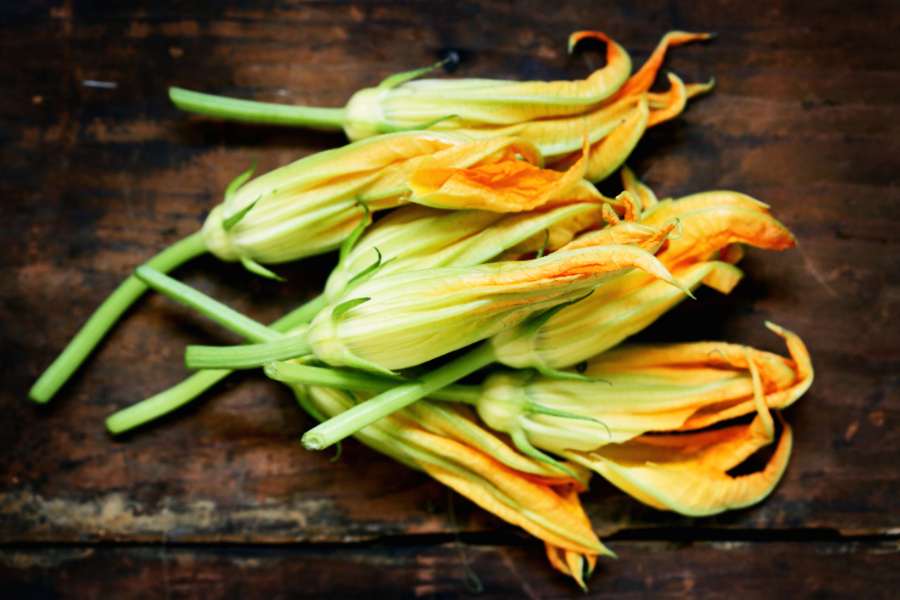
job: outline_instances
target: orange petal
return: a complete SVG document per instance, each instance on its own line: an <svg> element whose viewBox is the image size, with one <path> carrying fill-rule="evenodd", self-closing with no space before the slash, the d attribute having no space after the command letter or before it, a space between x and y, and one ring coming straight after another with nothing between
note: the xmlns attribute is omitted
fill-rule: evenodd
<svg viewBox="0 0 900 600"><path fill-rule="evenodd" d="M439 208L470 209L479 209L497 212L517 212L536 208L564 195L580 181L585 171L586 159L584 155L564 173L536 167L524 161L512 160L469 169L447 168L425 168L415 171L409 179L409 186L414 195L410 200L417 203ZM584 149L589 148L586 133L584 139Z"/></svg>
<svg viewBox="0 0 900 600"><path fill-rule="evenodd" d="M757 418L748 426L739 426L703 433L672 436L644 436L620 445L609 445L589 454L571 452L570 458L592 468L614 484L641 501L658 508L665 508L690 516L707 516L758 502L772 491L786 469L792 445L792 432L786 424L775 452L763 471L734 478L726 473L770 440L761 419Z"/></svg>
<svg viewBox="0 0 900 600"><path fill-rule="evenodd" d="M672 31L663 36L661 40L647 61L622 87L616 97L647 92L653 84L667 52L668 48L696 41L709 39L712 34L700 34L677 31Z"/></svg>
<svg viewBox="0 0 900 600"><path fill-rule="evenodd" d="M783 250L794 246L796 240L783 224L767 214L736 206L719 206L694 210L683 214L679 218L684 231L677 240L670 240L668 247L659 253L659 257L666 265L674 265L684 261L700 259L711 253L734 243L743 243L770 250Z"/></svg>
<svg viewBox="0 0 900 600"><path fill-rule="evenodd" d="M536 483L483 454L458 442L420 430L404 432L404 438L428 451L416 460L431 475L506 521L519 526L546 542L565 549L585 553L608 553L594 533L576 495L561 493L549 485ZM433 460L430 455L440 455L444 460Z"/></svg>

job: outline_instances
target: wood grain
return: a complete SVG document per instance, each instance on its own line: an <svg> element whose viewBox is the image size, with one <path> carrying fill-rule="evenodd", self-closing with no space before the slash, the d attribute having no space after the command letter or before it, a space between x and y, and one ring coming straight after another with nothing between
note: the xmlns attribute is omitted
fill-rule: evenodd
<svg viewBox="0 0 900 600"><path fill-rule="evenodd" d="M430 62L446 48L462 53L460 75L544 79L581 77L590 71L582 56L566 57L565 38L574 29L601 28L629 49L638 65L666 30L718 31L714 42L675 49L665 65L688 81L718 79L713 95L693 101L683 117L650 131L629 162L662 197L718 188L736 189L763 200L798 235L799 247L781 254L750 251L743 265L747 277L728 298L705 292L641 334L644 340L725 339L783 352L761 321L769 319L798 333L809 346L817 373L813 388L787 415L797 434L792 464L775 494L758 507L696 521L649 509L600 481L584 499L598 532L697 526L735 531L832 529L845 534L897 536L900 518L900 44L895 3L868 2L865 9L832 0L810 5L774 0L760 4L668 2L445 2L187 2L140 9L125 3L34 2L1 7L0 76L8 88L0 97L0 230L6 251L0 254L0 330L3 383L0 398L0 541L8 543L158 542L164 537L172 543L346 541L452 531L441 486L353 442L339 461L300 449L299 438L311 424L284 388L253 373L235 377L172 417L116 440L102 429L106 415L182 380L184 345L234 341L228 333L156 295L138 304L51 405L39 408L26 402L26 390L113 287L154 252L196 230L229 181L257 157L263 171L344 142L340 134L226 123L178 114L165 97L168 85L264 100L340 107L356 89ZM864 582L884 575L897 556L862 547L787 543L751 545L726 552L716 546L623 551L621 595L658 587L660 596L698 595L709 586L770 595L747 568L733 583L724 576L760 560L771 573L792 574L783 561L798 561L805 586L835 597L887 597ZM235 266L204 257L177 271L178 278L260 320L272 320L318 292L335 258L328 256L276 268L289 282L264 281ZM69 567L51 567L53 584L76 598L76 582L104 590L106 568L136 586L160 583L154 550L87 547L97 580L62 579ZM476 553L501 590L522 593L516 577L552 596L572 591L549 575L539 551L499 548ZM185 593L230 598L227 551L182 551L171 574ZM690 592L679 579L659 583L644 561L672 574L684 555L714 580ZM442 547L422 551L440 566L439 583L425 581L425 595L459 585L453 551ZM512 530L462 500L456 513L463 532ZM290 589L308 565L302 551L270 572L272 588ZM386 553L359 559L340 556L344 581L373 573ZM412 549L385 587L423 572ZM17 570L11 578L42 586L38 565ZM868 565L847 584L833 570ZM84 80L115 82L115 89L85 87ZM789 588L776 579L772 593Z"/></svg>
<svg viewBox="0 0 900 600"><path fill-rule="evenodd" d="M44 551L22 548L0 551L0 581L18 597L87 599L113 596L139 599L200 598L215 600L254 598L334 598L334 589L341 589L341 598L470 598L468 579L457 549L451 543L433 546L368 547L356 548L328 547L172 547L118 548L81 546ZM874 542L750 543L716 542L677 544L666 542L617 542L610 547L621 556L619 561L603 560L589 581L590 593L582 594L561 574L547 572L541 545L528 542L520 545L464 547L470 567L484 588L477 598L571 598L652 599L691 598L763 600L773 598L792 598L892 600L900 581L897 567L897 546Z"/></svg>

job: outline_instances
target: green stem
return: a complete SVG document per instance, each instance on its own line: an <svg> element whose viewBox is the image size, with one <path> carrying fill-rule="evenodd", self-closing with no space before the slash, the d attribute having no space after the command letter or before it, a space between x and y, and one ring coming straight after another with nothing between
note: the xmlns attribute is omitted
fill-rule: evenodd
<svg viewBox="0 0 900 600"><path fill-rule="evenodd" d="M416 382L411 380L395 379L364 373L359 373L276 361L265 365L264 369L267 376L282 382L378 393L389 391L399 384ZM448 385L447 387L432 392L427 396L431 399L472 404L476 404L482 394L480 386Z"/></svg>
<svg viewBox="0 0 900 600"><path fill-rule="evenodd" d="M309 126L330 129L342 129L345 112L344 108L324 108L296 106L228 98L191 91L172 86L169 90L170 99L180 109L190 112L232 120L264 124L299 126Z"/></svg>
<svg viewBox="0 0 900 600"><path fill-rule="evenodd" d="M310 354L311 350L305 333L285 338L272 331L272 333L280 338L269 342L245 345L229 346L207 346L193 345L188 347L185 353L185 362L188 369L246 369L260 367L267 363L279 360L285 360Z"/></svg>
<svg viewBox="0 0 900 600"><path fill-rule="evenodd" d="M184 381L171 388L115 413L106 419L107 429L114 434L125 432L154 420L183 406L229 375L232 370L204 370L194 374ZM311 320L328 302L322 294L275 322L269 327L276 332L285 333Z"/></svg>
<svg viewBox="0 0 900 600"><path fill-rule="evenodd" d="M435 370L420 377L418 382L403 384L362 403L357 405L308 431L301 440L305 448L313 450L322 450L382 418L409 405L413 402L430 394L495 361L495 356L490 342L485 342L466 354Z"/></svg>
<svg viewBox="0 0 900 600"><path fill-rule="evenodd" d="M255 321L196 290L163 274L156 270L145 265L136 269L135 274L139 279L155 290L180 303L199 312L225 327L254 342L261 343L280 339L281 335L269 328Z"/></svg>
<svg viewBox="0 0 900 600"><path fill-rule="evenodd" d="M45 403L50 400L99 343L124 312L147 290L147 286L133 274L121 284L94 313L63 351L42 375L30 390L29 396L34 402ZM200 232L187 237L159 253L144 264L162 272L168 272L189 260L205 253L207 249Z"/></svg>

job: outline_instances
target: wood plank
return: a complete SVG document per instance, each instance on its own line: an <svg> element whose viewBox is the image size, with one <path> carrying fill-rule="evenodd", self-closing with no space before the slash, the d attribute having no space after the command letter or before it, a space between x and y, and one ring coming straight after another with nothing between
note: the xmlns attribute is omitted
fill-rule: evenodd
<svg viewBox="0 0 900 600"><path fill-rule="evenodd" d="M468 581L458 550L451 544L432 546L339 548L329 547L122 547L19 548L0 550L0 585L15 598L96 598L112 596L134 598L200 598L220 600L246 598L453 598L472 597L465 586ZM894 597L900 580L897 545L872 542L843 543L727 542L682 544L663 542L619 542L612 545L621 560L602 560L589 582L589 593L582 595L573 582L549 568L540 545L529 542L510 546L465 546L465 552L471 568L483 585L482 599L522 597L537 599L582 597L587 598L740 598L749 600L779 598L887 600Z"/></svg>
<svg viewBox="0 0 900 600"><path fill-rule="evenodd" d="M700 525L738 529L827 528L849 533L895 534L900 526L900 280L897 116L900 112L900 41L885 25L895 19L891 2L874 3L864 12L836 0L809 7L773 0L757 10L683 2L547 3L255 3L189 3L170 11L52 1L3 8L0 71L10 90L0 98L0 232L7 248L0 258L0 347L3 378L0 405L0 540L25 542L82 540L280 542L300 540L349 541L386 535L451 532L442 486L353 443L338 463L299 448L299 437L312 424L282 387L253 375L237 377L171 418L122 439L110 439L101 426L106 415L183 379L181 352L188 343L222 343L235 338L156 295L138 305L48 408L26 403L26 390L98 304L132 268L165 246L197 229L231 178L258 157L263 170L342 143L342 135L224 123L178 114L164 96L169 84L268 100L335 106L388 74L429 64L441 49L458 48L465 59L459 75L522 78L581 77L589 71L582 56L567 57L562 46L569 32L583 27L602 27L642 61L665 30L719 31L715 42L675 49L666 65L689 81L717 77L717 91L692 103L683 118L650 131L630 162L662 196L725 187L756 195L796 232L801 246L779 255L751 251L742 265L748 276L728 298L705 293L656 324L642 338L665 340L724 339L782 352L761 322L768 318L799 333L810 347L818 377L810 393L787 414L797 433L793 461L782 485L762 506L697 521L653 511L599 481L584 499L595 525L604 536L619 529ZM205 257L178 271L178 278L263 321L272 320L318 292L334 260L326 256L276 268L290 280L278 285ZM462 500L457 511L462 531L508 529ZM85 79L117 82L115 90L84 87Z"/></svg>

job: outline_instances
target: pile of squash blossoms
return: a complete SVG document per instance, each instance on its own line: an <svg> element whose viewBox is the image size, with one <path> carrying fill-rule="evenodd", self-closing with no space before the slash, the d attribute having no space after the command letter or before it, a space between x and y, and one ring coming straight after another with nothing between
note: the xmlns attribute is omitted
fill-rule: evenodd
<svg viewBox="0 0 900 600"><path fill-rule="evenodd" d="M686 84L670 73L668 92L649 92L668 47L709 37L675 31L665 36L644 66L632 75L628 52L599 32L579 32L570 37L570 52L582 38L597 38L607 43L607 65L580 82L517 82L474 79L416 79L431 69L391 76L376 88L359 91L344 110L291 107L220 98L173 88L170 95L179 107L211 115L259 122L344 128L352 144L317 154L254 178L252 169L233 180L199 232L163 251L140 268L111 295L31 390L33 401L48 401L133 301L150 287L188 305L248 340L232 347L188 347L185 363L197 372L185 382L109 417L107 427L115 434L140 426L185 404L237 369L263 368L266 375L291 386L301 407L321 423L301 440L306 448L322 450L350 436L410 467L424 471L487 510L544 540L551 564L583 585L601 554L612 555L596 536L577 496L595 472L646 505L695 517L754 504L771 492L785 470L791 450L791 429L776 412L797 400L811 384L813 373L808 353L798 336L770 322L766 325L786 342L789 358L725 342L638 345L622 343L704 285L727 295L743 276L738 266L744 244L770 250L789 249L796 241L766 205L738 192L716 191L660 201L623 163L647 128L681 114L688 100L712 85ZM168 277L165 272L206 251L265 277L279 278L268 266L339 249L338 262L321 295L267 327ZM776 444L764 470L737 477L729 473L762 447ZM607 198L592 184L620 170L624 192ZM457 383L478 371L480 385Z"/></svg>

